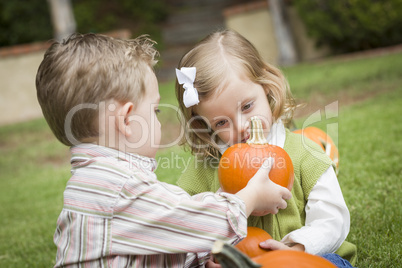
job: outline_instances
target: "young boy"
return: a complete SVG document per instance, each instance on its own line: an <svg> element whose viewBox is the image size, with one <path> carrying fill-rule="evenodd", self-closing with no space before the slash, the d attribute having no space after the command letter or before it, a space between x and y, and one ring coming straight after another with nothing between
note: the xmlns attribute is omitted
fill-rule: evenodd
<svg viewBox="0 0 402 268"><path fill-rule="evenodd" d="M55 267L75 267L83 264L92 267L163 267L204 266L208 258L207 253L215 240L236 242L245 237L248 216L254 211L266 210L274 214L287 206L285 199L292 197L288 190L273 183L267 178L271 163L265 163L245 188L234 195L223 193L203 193L192 197L179 187L159 182L153 172L156 166L155 156L161 135L161 128L157 117L159 98L158 85L153 69L157 53L152 41L143 36L133 40L119 40L96 34L76 35L61 43L54 43L47 51L37 73L36 83L38 99L45 117L55 136L64 144L71 147L72 176L68 182L64 194L64 206L58 220L54 240L58 250Z"/></svg>

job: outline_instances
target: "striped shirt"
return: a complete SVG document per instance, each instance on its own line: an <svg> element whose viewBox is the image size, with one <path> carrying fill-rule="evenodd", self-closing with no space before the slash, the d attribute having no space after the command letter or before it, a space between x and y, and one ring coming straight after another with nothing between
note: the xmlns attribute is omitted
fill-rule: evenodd
<svg viewBox="0 0 402 268"><path fill-rule="evenodd" d="M228 242L236 242L245 237L247 225L244 202L236 196L225 193L214 194L209 192L191 196L179 187L158 181L154 172L156 160L132 154L126 154L113 149L91 144L81 144L71 148L72 176L68 182L64 194L64 207L58 219L54 240L57 247L56 267L199 267L203 267L214 241L219 239Z"/></svg>

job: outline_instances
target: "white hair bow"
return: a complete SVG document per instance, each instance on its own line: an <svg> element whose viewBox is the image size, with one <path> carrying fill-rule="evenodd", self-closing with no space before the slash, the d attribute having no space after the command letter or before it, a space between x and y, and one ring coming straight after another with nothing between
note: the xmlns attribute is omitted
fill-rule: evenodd
<svg viewBox="0 0 402 268"><path fill-rule="evenodd" d="M196 67L182 67L180 70L176 68L176 74L179 84L183 84L183 87L185 90L183 94L183 102L187 109L188 108L199 103L198 93L196 89L194 88L194 84L196 73Z"/></svg>

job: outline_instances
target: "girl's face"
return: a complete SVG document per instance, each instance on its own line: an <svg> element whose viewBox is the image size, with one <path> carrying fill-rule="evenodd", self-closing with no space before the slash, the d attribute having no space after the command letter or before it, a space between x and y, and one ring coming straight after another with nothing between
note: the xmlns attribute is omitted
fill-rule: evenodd
<svg viewBox="0 0 402 268"><path fill-rule="evenodd" d="M272 114L264 88L259 84L254 83L247 78L241 79L237 75L233 74L229 77L227 86L219 93L211 96L208 100L201 100L199 104L195 107L195 112L205 119L214 132L213 136L217 135L222 142L229 146L238 143L242 143L246 142L250 135L250 118L257 115L262 121L264 129L265 135L267 135L272 125Z"/></svg>

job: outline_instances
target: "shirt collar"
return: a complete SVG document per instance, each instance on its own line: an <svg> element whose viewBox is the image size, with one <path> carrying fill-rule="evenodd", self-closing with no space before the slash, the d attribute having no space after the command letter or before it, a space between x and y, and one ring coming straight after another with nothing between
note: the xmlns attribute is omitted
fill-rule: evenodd
<svg viewBox="0 0 402 268"><path fill-rule="evenodd" d="M270 130L270 131L266 137L269 144L278 146L282 148L284 147L286 136L286 131L283 123L281 119L280 119L273 123ZM226 145L221 141L218 142L220 153L222 154L230 147Z"/></svg>
<svg viewBox="0 0 402 268"><path fill-rule="evenodd" d="M119 161L123 161L123 163L127 163L130 168L134 167L143 170L154 171L156 168L156 159L143 156L137 154L127 153L114 149L89 143L82 143L72 147L70 150L72 155L71 160L72 166L77 167L85 165L89 162L94 161L94 158L100 157L117 159Z"/></svg>
<svg viewBox="0 0 402 268"><path fill-rule="evenodd" d="M270 131L267 136L267 140L269 144L278 146L282 148L284 147L286 136L286 131L283 123L281 119L280 119L272 125Z"/></svg>

